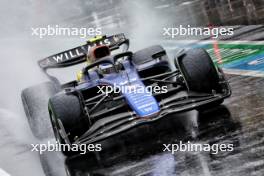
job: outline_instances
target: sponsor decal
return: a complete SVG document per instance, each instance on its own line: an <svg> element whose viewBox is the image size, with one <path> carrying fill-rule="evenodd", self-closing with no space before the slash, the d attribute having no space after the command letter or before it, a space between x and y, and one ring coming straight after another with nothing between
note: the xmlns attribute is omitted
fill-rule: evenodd
<svg viewBox="0 0 264 176"><path fill-rule="evenodd" d="M106 45L108 46L112 43L108 40L110 39L105 39L105 40L97 42L98 43L93 43L89 45L88 43L88 45L77 48L57 54L53 56L49 59L49 62L53 62L60 63L64 62L70 59L74 59L84 55L89 52L90 48L91 48L98 45Z"/></svg>
<svg viewBox="0 0 264 176"><path fill-rule="evenodd" d="M264 57L263 57L259 59L258 59L248 62L248 65L256 65L263 64L264 62Z"/></svg>
<svg viewBox="0 0 264 176"><path fill-rule="evenodd" d="M76 50L73 50L59 54L52 57L52 59L58 63L62 62L66 60L69 60L70 58L74 58L84 55L84 53L78 49L74 49Z"/></svg>

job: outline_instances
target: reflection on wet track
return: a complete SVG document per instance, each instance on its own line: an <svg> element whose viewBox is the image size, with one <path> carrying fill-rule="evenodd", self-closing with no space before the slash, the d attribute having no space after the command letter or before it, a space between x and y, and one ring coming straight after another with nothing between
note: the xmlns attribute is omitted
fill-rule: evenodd
<svg viewBox="0 0 264 176"><path fill-rule="evenodd" d="M132 137L133 133L128 134L119 138L113 148L106 151L101 152L95 156L91 155L69 158L66 161L66 166L72 175L87 175L87 173L98 175L202 175L220 175L261 175L264 171L264 118L264 90L262 89L264 82L263 78L236 76L228 75L233 90L233 94L231 98L227 99L223 105L213 109L197 113L193 112L189 112L174 116L166 119L157 124L139 129L135 132L139 135ZM177 152L173 155L168 152L163 152L162 144L177 143L181 140L186 142L189 140L193 143L206 143L211 144L232 143L234 146L234 151L230 152L220 152L216 155L209 152ZM185 128L186 122L180 123L187 119L192 120L191 116L198 116L198 133L196 138L192 138L188 132L192 129Z"/></svg>

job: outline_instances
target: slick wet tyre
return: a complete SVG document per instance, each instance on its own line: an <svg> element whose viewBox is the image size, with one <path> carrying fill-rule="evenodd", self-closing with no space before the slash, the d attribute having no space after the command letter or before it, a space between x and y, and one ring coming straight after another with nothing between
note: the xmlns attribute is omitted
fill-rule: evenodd
<svg viewBox="0 0 264 176"><path fill-rule="evenodd" d="M133 54L132 61L137 65L143 65L145 64L146 67L143 69L138 69L139 74L141 78L145 78L147 77L165 73L166 72L170 72L171 70L171 66L167 55L166 52L162 46L158 45L155 45L138 51ZM151 62L153 63L149 64L152 66L147 66L146 65Z"/></svg>
<svg viewBox="0 0 264 176"><path fill-rule="evenodd" d="M147 62L151 61L157 58L158 57L163 57L161 58L167 60L167 57L165 53L162 52L165 52L164 48L162 46L158 45L153 45L155 46L151 46L147 48L140 50L134 53L133 58L132 57L133 62L137 65L143 64ZM161 56L156 55L157 53L161 53Z"/></svg>

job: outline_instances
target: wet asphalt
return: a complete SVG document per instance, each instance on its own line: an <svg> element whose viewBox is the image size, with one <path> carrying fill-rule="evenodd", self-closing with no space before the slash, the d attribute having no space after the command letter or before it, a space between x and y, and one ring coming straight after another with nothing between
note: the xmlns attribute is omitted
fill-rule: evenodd
<svg viewBox="0 0 264 176"><path fill-rule="evenodd" d="M15 1L0 8L7 15L0 18L2 26L1 33L1 63L0 76L2 84L1 88L0 113L0 134L1 138L0 147L0 168L15 176L47 175L54 176L66 175L66 170L69 174L78 176L95 175L193 175L220 176L225 175L262 176L264 172L264 119L264 78L228 75L228 79L231 85L233 92L232 96L224 102L222 106L202 112L194 111L174 115L163 120L158 124L141 128L113 139L114 147L99 153L89 153L88 155L66 158L60 153L49 152L42 155L30 151L32 143L43 143L49 140L54 141L52 136L41 140L33 136L35 132L25 116L20 99L20 93L22 89L46 80L42 73L38 70L36 61L43 57L78 45L82 40L73 38L69 39L59 38L43 40L32 38L29 26L33 25L54 24L59 23L63 25L102 26L105 33L125 32L131 39L131 49L140 49L150 44L150 39L155 41L161 39L162 26L170 27L179 24L188 24L196 26L207 25L211 23L220 25L255 24L263 23L263 1L249 1L245 4L241 4L242 0L237 0L235 4L231 4L209 1L181 1L177 2L166 0L160 4L149 1L142 4L138 1L112 4L107 4L90 9L91 4L85 5L81 3L74 4L71 13L66 13L67 7L59 1L53 4L47 3L41 4L34 2L27 2L23 4L19 4L21 8L17 12ZM230 143L234 144L234 151L215 154L204 152L178 152L174 154L163 152L163 144L178 143L180 141L195 143L208 143L213 144ZM234 36L221 40L263 40L263 26L239 26ZM39 129L44 135L51 134L47 125L50 121L46 119L37 119L42 120L43 126ZM22 23L20 16L29 19ZM208 39L198 37L189 39L202 40ZM33 16L39 9L43 13ZM51 18L50 14L56 15L56 18ZM81 11L75 6L82 7ZM89 10L97 12L91 14ZM2 19L9 19L7 23ZM98 9L104 9L99 12Z"/></svg>

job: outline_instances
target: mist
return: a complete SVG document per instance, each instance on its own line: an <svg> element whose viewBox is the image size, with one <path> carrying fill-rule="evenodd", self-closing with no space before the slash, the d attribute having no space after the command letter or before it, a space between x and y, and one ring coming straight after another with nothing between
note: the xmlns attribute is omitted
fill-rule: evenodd
<svg viewBox="0 0 264 176"><path fill-rule="evenodd" d="M47 56L78 45L80 39L54 38L44 39L40 39L31 35L31 28L44 26L48 24L54 24L70 17L61 12L66 10L53 6L52 1L33 1L29 0L23 1L16 0L12 1L5 1L1 1L0 9L1 13L0 20L1 25L0 30L0 78L1 82L0 95L0 132L1 136L0 149L0 168L11 175L18 176L23 176L44 175L43 169L40 163L39 153L31 152L31 144L38 143L38 139L35 138L31 131L22 106L20 95L23 89L48 80L37 65L37 61Z"/></svg>

